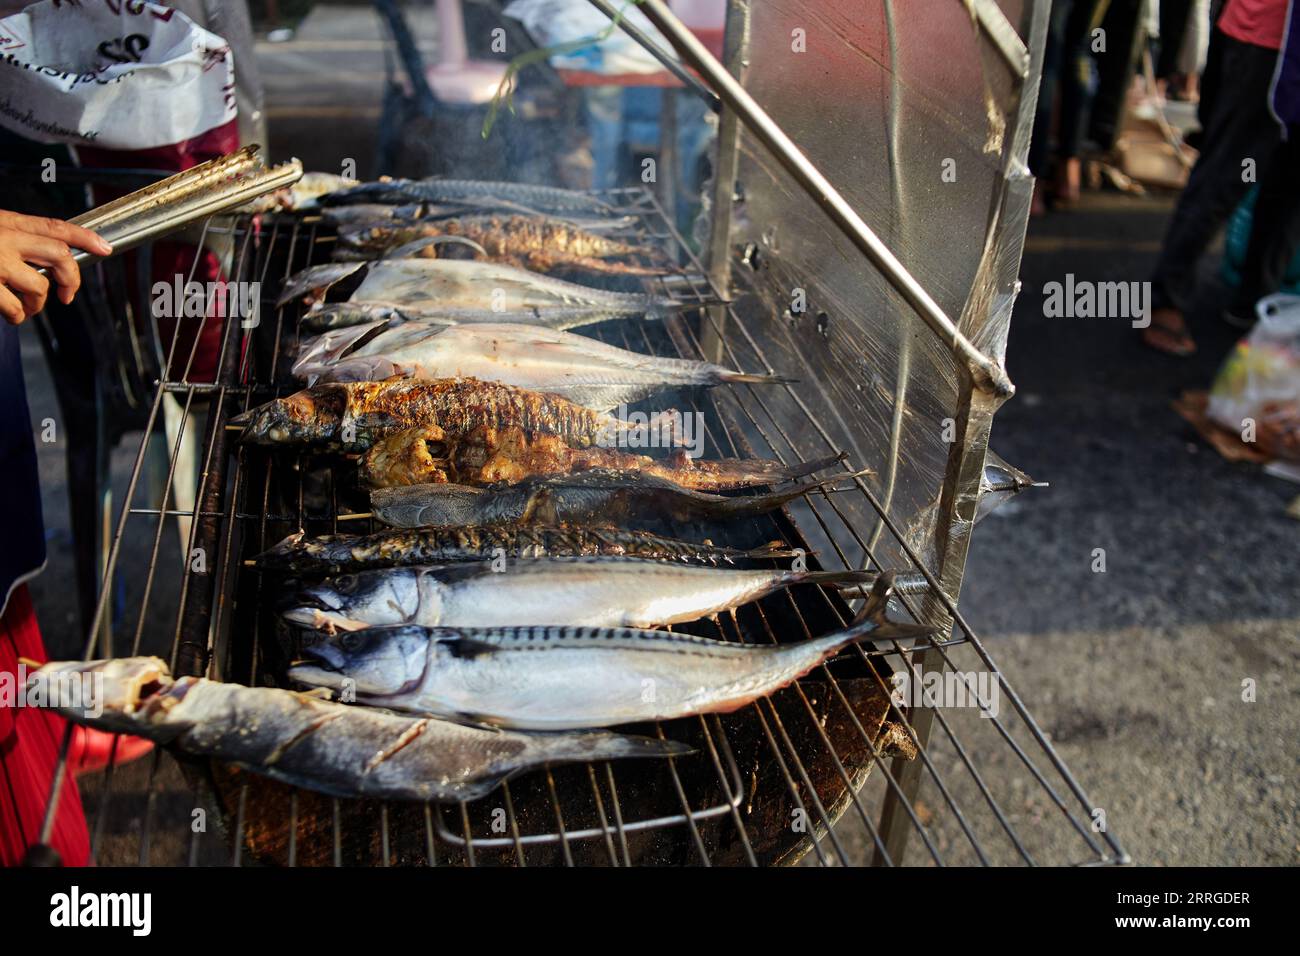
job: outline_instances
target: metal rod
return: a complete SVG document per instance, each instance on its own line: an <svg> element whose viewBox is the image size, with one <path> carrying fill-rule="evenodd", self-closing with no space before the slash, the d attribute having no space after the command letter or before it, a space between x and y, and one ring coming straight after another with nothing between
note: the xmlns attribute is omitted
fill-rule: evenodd
<svg viewBox="0 0 1300 956"><path fill-rule="evenodd" d="M968 365L979 388L1007 398L1014 393L1014 386L999 364L978 350L845 199L761 106L660 0L643 0L639 7L677 51L682 60L699 72L731 109L735 111L753 135L765 145L793 177L888 280L921 317Z"/></svg>
<svg viewBox="0 0 1300 956"><path fill-rule="evenodd" d="M719 97L693 74L688 71L680 62L656 43L652 38L633 23L624 15L626 11L617 10L608 0L588 0L592 5L609 18L625 33L659 62L670 72L703 99L713 112L719 112L722 104Z"/></svg>
<svg viewBox="0 0 1300 956"><path fill-rule="evenodd" d="M171 232L212 215L230 210L260 196L296 182L303 174L301 163L295 159L279 166L218 187L210 187L210 192L200 193L188 191L179 198L162 202L154 202L140 214L121 219L116 217L98 226L99 233L114 246L114 254L118 254L152 238ZM73 256L74 260L83 261L98 257L78 249Z"/></svg>

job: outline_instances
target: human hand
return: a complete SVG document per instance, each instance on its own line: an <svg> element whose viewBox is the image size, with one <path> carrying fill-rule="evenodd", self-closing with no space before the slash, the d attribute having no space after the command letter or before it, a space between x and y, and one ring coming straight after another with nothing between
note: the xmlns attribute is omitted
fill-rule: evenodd
<svg viewBox="0 0 1300 956"><path fill-rule="evenodd" d="M72 258L72 247L105 257L111 253L111 246L90 230L56 219L36 217L0 210L0 314L11 324L19 324L44 308L52 277L58 287L58 297L65 305L71 302L80 284L79 266ZM49 277L41 275L36 267L47 267Z"/></svg>

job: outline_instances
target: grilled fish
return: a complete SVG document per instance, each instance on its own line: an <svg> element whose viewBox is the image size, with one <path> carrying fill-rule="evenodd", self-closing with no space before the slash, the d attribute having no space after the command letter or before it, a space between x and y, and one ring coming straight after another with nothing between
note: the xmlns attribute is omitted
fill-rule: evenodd
<svg viewBox="0 0 1300 956"><path fill-rule="evenodd" d="M157 658L139 657L101 661L49 663L28 678L50 687L81 679L103 680L95 714L68 696L67 705L49 704L73 722L106 730L137 735L191 754L231 762L280 781L335 796L426 801L457 801L481 798L515 773L544 764L629 757L669 757L690 752L688 747L666 740L601 733L535 735L497 731L330 702L279 688L257 688L190 677L172 678L165 663Z"/></svg>
<svg viewBox="0 0 1300 956"><path fill-rule="evenodd" d="M517 482L533 476L568 475L596 469L631 471L662 477L682 487L705 491L723 491L789 481L830 467L843 459L842 454L791 467L766 459L692 459L682 448L663 460L609 448L573 448L556 435L528 435L523 429L482 427L462 435L450 435L434 425L400 431L376 441L361 458L358 472L361 482L375 488L442 482L470 485Z"/></svg>
<svg viewBox="0 0 1300 956"><path fill-rule="evenodd" d="M381 302L457 321L503 321L503 315L538 314L538 325L561 321L560 316L573 316L570 325L628 317L661 318L689 308L698 308L699 302L682 302L665 296L646 293L614 292L568 282L498 263L451 259L390 259L369 263L330 263L310 267L287 279L277 302L281 306L302 298L313 300L320 298L324 290L365 267L366 276L349 298L359 302Z"/></svg>
<svg viewBox="0 0 1300 956"><path fill-rule="evenodd" d="M420 180L390 179L361 184L354 188L321 197L322 205L336 205L362 203L452 203L474 208L511 209L546 214L618 215L615 209L604 201L589 194L560 188L521 183L429 178Z"/></svg>
<svg viewBox="0 0 1300 956"><path fill-rule="evenodd" d="M371 492L371 505L375 518L391 526L405 528L472 526L583 525L616 526L660 520L716 520L762 514L816 489L829 487L842 478L853 478L865 472L837 476L828 480L803 483L763 495L728 497L689 490L667 479L635 472L595 470L569 476L554 476L526 479L516 484L494 484L483 489L455 484L424 484L381 489Z"/></svg>
<svg viewBox="0 0 1300 956"><path fill-rule="evenodd" d="M299 324L301 331L314 334L382 321L391 327L409 321L440 325L456 325L512 323L557 330L577 328L607 321L608 315L605 309L563 305L559 306L537 307L519 311L486 312L460 311L453 314L444 314L434 307L402 305L380 301L364 301L355 299L341 302L318 303L304 313Z"/></svg>
<svg viewBox="0 0 1300 956"><path fill-rule="evenodd" d="M440 530L387 530L365 535L331 535L308 537L300 530L251 560L258 569L302 575L336 574L382 568L498 559L512 561L528 558L604 555L680 561L714 566L739 560L790 557L794 552L777 540L754 549L737 549L662 537L640 531L555 527L509 529L498 527L466 527Z"/></svg>
<svg viewBox="0 0 1300 956"><path fill-rule="evenodd" d="M615 347L585 336L530 325L503 323L452 325L415 321L391 325L383 319L368 324L329 332L303 343L292 373L308 382L381 380L397 375L428 379L472 377L555 394L600 411L641 400L669 387L712 386L724 383L780 384L791 380L777 376L740 373L709 362L657 357Z"/></svg>
<svg viewBox="0 0 1300 956"><path fill-rule="evenodd" d="M334 258L353 260L407 257L441 257L439 246L423 241L446 237L465 237L483 250L475 257L543 273L558 268L580 269L597 273L654 276L674 271L671 267L607 261L616 257L654 257L657 251L650 247L637 245L579 228L565 221L541 217L482 215L427 220L416 223L363 224L341 230Z"/></svg>
<svg viewBox="0 0 1300 956"><path fill-rule="evenodd" d="M601 627L656 627L696 620L734 608L795 584L858 585L875 581L875 572L713 568L631 558L586 557L529 559L506 564L502 571L492 562L443 566L392 568L340 576L306 587L287 601L285 619L316 628L348 630L395 624L455 627L499 627L541 623Z"/></svg>
<svg viewBox="0 0 1300 956"><path fill-rule="evenodd" d="M852 643L922 637L935 632L932 628L898 623L886 618L890 576L883 574L871 593L862 622L820 638L787 644L743 644L663 631L614 628L539 626L466 629L401 626L314 636L301 649L312 662L290 668L290 679L312 686L355 689L358 701L395 710L452 717L510 728L541 730L587 728L735 710L798 679Z"/></svg>
<svg viewBox="0 0 1300 956"><path fill-rule="evenodd" d="M365 450L380 438L414 427L436 426L449 436L463 434L481 427L517 427L529 434L552 434L578 446L626 441L654 445L672 442L676 416L666 415L642 424L593 411L556 396L471 379L407 380L323 384L277 399L231 418L230 424L243 427L240 441L261 444L301 444L348 450Z"/></svg>

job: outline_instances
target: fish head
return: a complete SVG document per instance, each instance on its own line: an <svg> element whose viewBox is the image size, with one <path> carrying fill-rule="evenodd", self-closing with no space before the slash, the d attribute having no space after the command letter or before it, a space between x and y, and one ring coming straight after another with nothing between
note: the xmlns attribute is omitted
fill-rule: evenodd
<svg viewBox="0 0 1300 956"><path fill-rule="evenodd" d="M240 441L264 444L281 444L325 438L331 435L341 422L346 408L347 394L336 386L325 385L300 391L289 396L275 400L233 417L230 424L243 426Z"/></svg>
<svg viewBox="0 0 1300 956"><path fill-rule="evenodd" d="M131 732L139 724L146 724L150 713L161 706L165 710L183 698L192 683L191 679L174 680L165 662L155 657L132 657L103 660L54 662L46 664L28 675L26 687L27 700L41 700L40 705L57 711L79 722L107 730Z"/></svg>
<svg viewBox="0 0 1300 956"><path fill-rule="evenodd" d="M302 589L290 599L282 615L289 621L328 631L351 631L370 627L418 623L436 624L440 610L440 589L435 580L423 581L427 576L418 568L407 567L386 569L336 576Z"/></svg>
<svg viewBox="0 0 1300 956"><path fill-rule="evenodd" d="M380 697L398 694L419 684L425 672L429 646L428 632L421 628L403 627L382 627L331 633L315 631L305 633L299 643L303 661L289 668L289 677L294 681L311 686L352 692L365 697Z"/></svg>

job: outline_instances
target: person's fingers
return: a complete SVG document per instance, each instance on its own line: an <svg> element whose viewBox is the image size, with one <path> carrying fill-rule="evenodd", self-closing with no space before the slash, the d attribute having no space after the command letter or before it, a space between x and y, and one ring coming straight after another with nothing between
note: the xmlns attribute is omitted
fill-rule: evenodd
<svg viewBox="0 0 1300 956"><path fill-rule="evenodd" d="M8 324L17 325L22 323L27 317L20 300L3 285L0 285L0 314Z"/></svg>
<svg viewBox="0 0 1300 956"><path fill-rule="evenodd" d="M26 233L21 243L20 254L24 260L49 269L58 287L58 298L65 304L70 304L81 283L80 267L72 258L68 245L64 241Z"/></svg>
<svg viewBox="0 0 1300 956"><path fill-rule="evenodd" d="M15 293L20 297L25 313L25 317L29 317L39 312L44 308L50 285L49 280L34 269L23 263L16 264L6 272L6 282L11 292Z"/></svg>
<svg viewBox="0 0 1300 956"><path fill-rule="evenodd" d="M93 232L80 226L55 218L23 216L8 224L23 231L61 241L71 246L102 256L106 256L112 253L112 246Z"/></svg>

